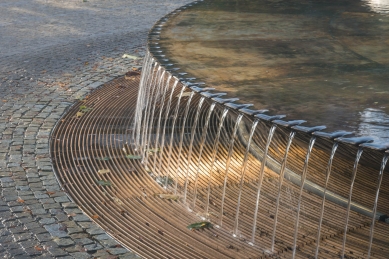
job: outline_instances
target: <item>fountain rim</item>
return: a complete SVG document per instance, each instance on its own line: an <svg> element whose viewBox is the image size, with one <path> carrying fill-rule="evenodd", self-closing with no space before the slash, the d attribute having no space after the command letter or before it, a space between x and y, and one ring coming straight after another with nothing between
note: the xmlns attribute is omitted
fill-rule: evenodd
<svg viewBox="0 0 389 259"><path fill-rule="evenodd" d="M184 71L176 72L181 69L170 63L163 65L162 58L167 58L160 49L159 44L160 34L163 26L170 18L178 14L182 11L205 0L197 0L177 8L159 19L151 28L148 33L147 44L147 50L155 65L159 65L170 75L189 89L202 95L207 101L215 102L225 108L233 110L238 114L243 114L248 118L252 120L258 119L279 127L295 131L296 133L308 135L312 137L324 139L331 142L361 148L365 150L377 151L384 156L389 156L389 143L374 143L374 138L367 136L358 137L352 132L341 131L327 132L321 131L327 129L324 125L309 127L299 125L307 121L304 120L297 120L287 121L283 120L287 115L264 115L269 110L255 110L247 109L253 104L238 104L234 102L240 99L232 97L219 98L227 93L218 92L215 88L206 87L204 82L195 81L196 79L186 81L179 77L188 74ZM335 193L328 191L324 192L322 187L310 181L305 181L304 188L316 194L342 206L347 205L347 199ZM357 203L351 201L351 210L355 211L370 217L373 215L372 209ZM288 180L300 186L301 183L294 171L288 170ZM388 215L377 211L375 219L384 222ZM251 152L255 157L260 158L261 154L254 149L256 148L251 148ZM277 168L277 163L274 159L270 159L272 169ZM243 137L240 136L242 142Z"/></svg>
<svg viewBox="0 0 389 259"><path fill-rule="evenodd" d="M220 95L228 95L218 91L214 88L198 87L201 86L205 86L205 83L192 80L193 82L184 81L184 80L178 76L186 74L185 71L175 72L181 69L173 66L175 65L170 63L163 66L162 58L167 58L160 49L155 51L151 49L158 49L161 27L172 17L179 14L182 11L198 3L206 1L204 0L196 0L180 7L167 14L154 23L148 33L147 44L147 50L154 60L159 65L169 74L192 91L198 92L202 90L208 90L206 92L200 93L207 98L206 99L211 100L227 108L235 110L238 113L242 113L254 120L255 118L276 124L278 127L291 128L298 133L307 133L313 136L344 144L360 147L364 149L379 151L383 153L389 154L389 143L375 142L373 138L368 136L356 137L354 132L347 132L339 130L332 132L322 132L327 127L324 125L320 126L308 127L296 125L292 125L294 121L307 122L303 120L284 121L280 119L287 117L285 115L275 115L271 116L267 115L258 115L256 114L267 112L267 110L253 110L246 108L253 105L251 104L238 104L232 103L241 99L229 96L228 99L220 98ZM343 137L346 135L351 135L351 137ZM213 97L213 95L219 95L218 97ZM339 133L348 133L342 135ZM214 91L211 93L207 92ZM315 128L322 127L319 129Z"/></svg>

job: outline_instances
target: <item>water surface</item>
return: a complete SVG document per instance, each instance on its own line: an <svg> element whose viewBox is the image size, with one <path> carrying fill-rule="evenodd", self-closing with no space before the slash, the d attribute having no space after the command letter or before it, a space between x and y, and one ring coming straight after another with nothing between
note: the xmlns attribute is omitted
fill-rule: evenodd
<svg viewBox="0 0 389 259"><path fill-rule="evenodd" d="M272 114L287 114L289 119L304 119L308 121L307 125L326 125L329 130L348 130L360 135L368 135L389 143L389 1L358 1L260 0L207 0L181 12L170 19L162 31L160 45L170 60L186 72L220 91L226 92L232 97L239 97L243 103L253 103L257 109L268 108Z"/></svg>

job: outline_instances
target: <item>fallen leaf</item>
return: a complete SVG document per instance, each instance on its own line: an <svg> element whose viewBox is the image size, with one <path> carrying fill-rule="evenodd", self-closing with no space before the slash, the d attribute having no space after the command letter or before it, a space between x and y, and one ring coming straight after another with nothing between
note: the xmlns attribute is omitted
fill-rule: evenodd
<svg viewBox="0 0 389 259"><path fill-rule="evenodd" d="M76 213L71 213L67 214L68 217L72 217L76 216Z"/></svg>
<svg viewBox="0 0 389 259"><path fill-rule="evenodd" d="M22 203L26 202L22 199L20 198L19 198L18 197L17 202Z"/></svg>
<svg viewBox="0 0 389 259"><path fill-rule="evenodd" d="M176 201L180 199L182 197L178 195L168 194L159 194L158 196L163 199Z"/></svg>
<svg viewBox="0 0 389 259"><path fill-rule="evenodd" d="M143 156L135 155L127 155L126 158L131 159L141 159L142 157Z"/></svg>
<svg viewBox="0 0 389 259"><path fill-rule="evenodd" d="M112 183L109 181L100 180L96 180L97 183L102 186L112 186Z"/></svg>
<svg viewBox="0 0 389 259"><path fill-rule="evenodd" d="M98 170L98 173L101 174L105 174L110 173L110 170L108 169L102 169Z"/></svg>
<svg viewBox="0 0 389 259"><path fill-rule="evenodd" d="M184 92L182 95L182 97L188 97L193 93L191 92ZM180 95L175 96L178 98L179 98Z"/></svg>
<svg viewBox="0 0 389 259"><path fill-rule="evenodd" d="M57 192L47 191L46 194L51 195L55 194Z"/></svg>
<svg viewBox="0 0 389 259"><path fill-rule="evenodd" d="M213 226L210 222L204 221L200 222L199 222L188 225L187 228L191 230L200 230L200 229L202 230L208 228L206 229L211 228L213 228Z"/></svg>
<svg viewBox="0 0 389 259"><path fill-rule="evenodd" d="M37 245L33 247L35 248L34 249L37 251L41 251L45 250L41 247Z"/></svg>
<svg viewBox="0 0 389 259"><path fill-rule="evenodd" d="M175 183L174 182L173 178L172 178L169 176L159 176L155 178L156 182L163 186L167 184L167 185L171 185Z"/></svg>
<svg viewBox="0 0 389 259"><path fill-rule="evenodd" d="M94 215L93 214L92 219L96 219L100 217L98 215Z"/></svg>
<svg viewBox="0 0 389 259"><path fill-rule="evenodd" d="M76 118L79 118L83 116L85 114L82 112L77 112L76 114Z"/></svg>
<svg viewBox="0 0 389 259"><path fill-rule="evenodd" d="M118 204L119 205L124 205L124 204L119 198L115 197L113 197L114 202Z"/></svg>
<svg viewBox="0 0 389 259"><path fill-rule="evenodd" d="M127 54L123 54L122 58L127 58L134 59L134 60L138 59L138 57Z"/></svg>
<svg viewBox="0 0 389 259"><path fill-rule="evenodd" d="M79 107L79 111L82 112L87 112L93 109L84 105L83 105Z"/></svg>
<svg viewBox="0 0 389 259"><path fill-rule="evenodd" d="M85 66L89 65L89 62L85 62L84 64Z"/></svg>

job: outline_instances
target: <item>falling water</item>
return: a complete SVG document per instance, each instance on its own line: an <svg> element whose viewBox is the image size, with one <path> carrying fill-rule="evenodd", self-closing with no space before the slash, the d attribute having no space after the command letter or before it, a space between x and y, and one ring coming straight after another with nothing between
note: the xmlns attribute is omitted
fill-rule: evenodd
<svg viewBox="0 0 389 259"><path fill-rule="evenodd" d="M201 109L203 103L205 99L205 97L201 97L201 98L198 104L197 110L193 124L191 133L191 137L188 154L187 161L187 171L185 179L184 192L184 202L186 202L187 192L188 182L190 167L192 153L194 138L195 137L197 124Z"/></svg>
<svg viewBox="0 0 389 259"><path fill-rule="evenodd" d="M364 150L360 147L357 152L353 170L351 182L348 203L346 215L346 219L344 233L342 246L341 257L344 258L345 249L347 234L348 226L349 216L351 205L352 194L353 190L353 186L355 181L357 170L358 164L363 151Z"/></svg>
<svg viewBox="0 0 389 259"><path fill-rule="evenodd" d="M225 118L229 110L228 108L225 108L222 113L222 115L220 119L216 137L215 140L212 153L212 160L209 174L208 178L207 195L206 203L205 214L208 215L209 209L210 198L211 188L212 175L214 166L216 159L217 151L218 153L219 140L221 132Z"/></svg>
<svg viewBox="0 0 389 259"><path fill-rule="evenodd" d="M166 129L166 125L169 119L169 115L170 109L171 104L175 89L178 83L178 80L176 79L171 90L171 92L167 105L166 109L164 122L162 132L162 138L160 146L159 158L159 162L158 171L161 173L162 158L164 154L165 135ZM168 173L167 171L166 182L168 182L169 176L168 178Z"/></svg>
<svg viewBox="0 0 389 259"><path fill-rule="evenodd" d="M176 79L171 83L172 75L166 71L147 53L143 67L132 133L132 140L138 153L143 155L142 162L145 167L153 166L153 172L167 177L163 183L166 189L169 185L170 177L174 177L174 194L183 192L183 201L187 201L189 186L193 187L194 193L190 208L195 209L200 184L203 179L207 184L207 194L205 202L205 216L212 210L210 203L212 183L223 143L221 139L227 116L230 109L239 109L227 106L222 110L218 110L215 98L207 110L202 129L198 126L202 117L202 107L207 97L201 96L193 111L194 118L190 117L192 101L195 94L193 90L189 95L184 95L184 90L189 88L184 83L180 90L176 89L180 82ZM290 149L296 134L300 129L293 128L289 135L282 161L280 165L267 154L269 150L276 128L274 124L270 129L268 134L265 148L261 152L264 156L260 158L261 165L258 176L257 191L250 245L255 243L256 231L263 180L266 166L279 173L278 179L274 218L271 241L271 251L275 252L277 232L281 232L282 222L278 222L282 211L282 190L286 173L295 174L287 169L287 161L291 159ZM252 123L242 162L240 166L239 191L235 211L233 234L237 236L242 225L243 218L240 214L240 207L244 205L245 180L248 176L250 170L249 161L253 138L258 126L259 118ZM303 189L312 187L307 179L308 164L316 137L323 137L318 135L311 138L308 147L301 176L297 175L290 181L300 184L297 206L293 209L297 211L294 228L292 258L296 256L299 227L305 220L302 213L303 207ZM240 113L237 117L232 131L228 130L228 149L224 168L219 225L222 226L224 218L224 210L227 210L227 182L231 177L233 152L236 148L236 135L244 115ZM319 257L320 244L322 228L325 206L331 200L328 196L331 192L327 190L331 176L332 165L340 140L333 142L331 153L327 163L324 187L319 186L322 198L317 229L315 257ZM378 200L385 167L389 159L389 154L385 154L382 160L376 188L371 224L367 257L371 256L376 221ZM359 161L362 154L362 148L358 149L352 174L350 189L347 206L341 256L344 257L350 211L354 206L352 200L352 194ZM218 126L212 143L208 143L211 135L210 125L212 113L221 112L216 122ZM210 169L208 174L202 175L200 171L204 170L203 162L210 162ZM205 151L208 144L212 149L212 155L208 156ZM167 170L163 172L163 161L167 158ZM196 161L192 164L192 156L196 156ZM184 155L184 147L188 150L187 156ZM190 129L190 138L185 137ZM185 104L185 109L182 113L180 110ZM154 161L150 160L153 152ZM184 96L189 97L184 102ZM174 96L176 91L178 95Z"/></svg>
<svg viewBox="0 0 389 259"><path fill-rule="evenodd" d="M177 167L175 177L175 186L174 191L175 195L177 193L178 179L178 174L180 166L181 156L183 143L184 139L185 129L186 122L190 107L191 101L195 93L196 92L191 92L189 98L188 98L185 110L182 124L181 129L181 133L179 143L179 149L178 156Z"/></svg>
<svg viewBox="0 0 389 259"><path fill-rule="evenodd" d="M384 170L389 157L389 154L385 154L382 161L377 184L376 192L373 209L372 223L371 225L370 232L369 245L367 258L370 258L371 254L371 250L373 239L375 222L376 220L377 207L379 195L379 193L383 177Z"/></svg>
<svg viewBox="0 0 389 259"><path fill-rule="evenodd" d="M239 191L235 219L234 230L233 232L234 236L237 236L238 228L239 212L240 208L241 196L243 187L244 179L248 162L249 153L250 151L251 141L258 123L260 119L256 119L253 123L251 129L244 156L243 163L242 171L240 179Z"/></svg>
<svg viewBox="0 0 389 259"><path fill-rule="evenodd" d="M148 132L148 137L146 132L147 141L147 145L150 146L152 133L153 124L154 120L154 116L157 102L158 102L161 91L162 79L163 77L164 79L165 71L163 71L159 81L155 88L156 88L156 94L155 92L154 102L152 105L152 110L151 115L146 118L146 129L145 127L144 131ZM149 156L149 153L146 149L146 152L144 164L147 165ZM148 119L149 121L147 125L147 123ZM147 113L150 114L150 111Z"/></svg>
<svg viewBox="0 0 389 259"><path fill-rule="evenodd" d="M148 52L147 52L145 57L144 68L141 77L139 90L137 98L137 104L135 112L134 121L134 129L132 133L132 138L135 142L136 147L138 147L140 143L139 144L139 140L141 125L140 127L142 115L141 117L141 115L143 107L143 92L147 86L148 85L144 82L148 79L152 69L153 65L154 59L150 57L150 53Z"/></svg>
<svg viewBox="0 0 389 259"><path fill-rule="evenodd" d="M226 189L228 176L230 163L235 141L235 137L241 120L243 116L243 114L239 114L236 120L235 126L234 127L233 132L231 136L229 148L227 157L226 164L224 179L223 190L221 202L220 217L219 225L221 228L223 219L224 211L224 204Z"/></svg>
<svg viewBox="0 0 389 259"><path fill-rule="evenodd" d="M151 86L148 92L145 92L146 97L145 106L145 112L144 116L143 125L141 124L142 129L143 129L142 133L141 144L141 149L142 155L145 151L147 134L147 130L149 115L149 111L151 107L151 105L149 105L153 96L151 93L152 89L156 88L158 78L160 78L158 85L160 84L163 78L164 73L163 71L161 76L162 67L160 66L159 65L157 72L151 76L150 82ZM155 77L155 81L154 83L154 79Z"/></svg>
<svg viewBox="0 0 389 259"><path fill-rule="evenodd" d="M276 232L277 221L278 219L279 206L281 194L281 190L284 178L285 168L286 170L287 159L289 151L291 145L295 135L295 131L292 131L289 136L289 139L286 147L285 152L280 171L279 178L278 193L276 202L275 213L273 228L272 238L271 243L271 251L274 252L274 248Z"/></svg>
<svg viewBox="0 0 389 259"><path fill-rule="evenodd" d="M315 259L316 258L318 258L319 249L320 245L320 239L322 222L324 213L324 209L326 197L327 187L331 172L332 164L333 159L338 146L338 142L335 142L333 145L330 157L327 168L326 177L324 188L324 190L321 207L318 228L316 243Z"/></svg>
<svg viewBox="0 0 389 259"><path fill-rule="evenodd" d="M160 110L158 118L156 136L154 148L156 150L158 150L159 134L160 131L162 114L165 102L165 98L167 90L170 84L170 81L172 76L170 74L169 76L165 85L165 86L161 100L161 104L159 108ZM156 163L157 155L154 156L153 167L153 171L155 174L156 170ZM158 172L158 176L160 176L160 172Z"/></svg>
<svg viewBox="0 0 389 259"><path fill-rule="evenodd" d="M297 242L299 225L300 209L301 209L302 195L306 178L307 173L308 169L308 164L310 155L314 144L316 139L316 137L311 137L306 156L302 173L301 178L301 183L298 201L297 210L296 220L295 225L294 236L293 247L293 251L292 258L294 258L296 253L297 247L296 248Z"/></svg>
<svg viewBox="0 0 389 259"><path fill-rule="evenodd" d="M197 196L197 192L198 178L200 171L200 169L202 154L203 149L207 134L208 127L211 115L213 111L216 104L217 103L213 102L210 107L207 115L201 138L199 155L197 165L196 173L195 177L194 190L194 195L192 209L194 210L196 202Z"/></svg>
<svg viewBox="0 0 389 259"><path fill-rule="evenodd" d="M253 226L252 233L251 244L254 245L255 240L257 217L259 206L260 195L263 179L264 171L266 163L268 150L273 136L276 128L276 125L272 125L272 127L270 128L264 153L263 156L261 167L259 175L257 190L256 205L254 215Z"/></svg>
<svg viewBox="0 0 389 259"><path fill-rule="evenodd" d="M174 135L175 131L174 132L175 125L177 118L182 95L186 87L183 85L179 95L178 99L174 113L173 121L172 126L170 141L169 145L168 162L167 168L168 168L165 187L166 189L168 186L169 173L170 169L171 162L171 158L173 146Z"/></svg>

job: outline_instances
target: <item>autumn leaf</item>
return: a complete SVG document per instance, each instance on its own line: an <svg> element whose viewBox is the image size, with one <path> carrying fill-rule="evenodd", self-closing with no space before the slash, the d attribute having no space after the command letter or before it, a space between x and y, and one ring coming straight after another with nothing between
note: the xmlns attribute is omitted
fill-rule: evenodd
<svg viewBox="0 0 389 259"><path fill-rule="evenodd" d="M109 181L100 180L96 180L97 183L102 186L112 186L112 183Z"/></svg>
<svg viewBox="0 0 389 259"><path fill-rule="evenodd" d="M77 112L75 117L78 118L82 117L84 114L83 112Z"/></svg>
<svg viewBox="0 0 389 259"><path fill-rule="evenodd" d="M159 194L158 196L163 199L176 201L180 199L182 197L178 195L168 194Z"/></svg>
<svg viewBox="0 0 389 259"><path fill-rule="evenodd" d="M26 202L22 199L20 198L19 198L18 197L17 202L22 203Z"/></svg>
<svg viewBox="0 0 389 259"><path fill-rule="evenodd" d="M149 149L148 152L150 153L154 153L159 152L159 148L155 148L157 149Z"/></svg>
<svg viewBox="0 0 389 259"><path fill-rule="evenodd" d="M190 96L192 92L184 92L183 94L182 92L182 97L189 97ZM175 96L178 98L179 98L180 95Z"/></svg>
<svg viewBox="0 0 389 259"><path fill-rule="evenodd" d="M79 107L79 111L81 112L85 112L84 113L89 111L93 109L84 105L83 105Z"/></svg>
<svg viewBox="0 0 389 259"><path fill-rule="evenodd" d="M98 219L99 217L99 216L95 214L95 215L92 216L92 219Z"/></svg>
<svg viewBox="0 0 389 259"><path fill-rule="evenodd" d="M196 230L213 228L213 226L210 222L204 221L200 222L199 222L188 225L187 228L191 230Z"/></svg>
<svg viewBox="0 0 389 259"><path fill-rule="evenodd" d="M98 170L98 173L101 174L105 174L110 173L110 170L108 169L102 169Z"/></svg>
<svg viewBox="0 0 389 259"><path fill-rule="evenodd" d="M175 183L174 182L173 178L172 178L169 176L159 176L155 178L156 182L163 186L167 184L167 185L171 185Z"/></svg>
<svg viewBox="0 0 389 259"><path fill-rule="evenodd" d="M138 159L142 159L142 156L136 155L127 155L126 158L130 159L134 159L134 160Z"/></svg>
<svg viewBox="0 0 389 259"><path fill-rule="evenodd" d="M138 57L127 54L123 54L122 58L129 58L134 60L138 59Z"/></svg>
<svg viewBox="0 0 389 259"><path fill-rule="evenodd" d="M51 195L55 194L57 192L47 191L46 194Z"/></svg>
<svg viewBox="0 0 389 259"><path fill-rule="evenodd" d="M45 250L41 247L37 245L33 247L35 248L34 249L37 251L41 251Z"/></svg>
<svg viewBox="0 0 389 259"><path fill-rule="evenodd" d="M113 197L114 202L118 204L119 205L124 205L124 204L119 198L115 197Z"/></svg>

